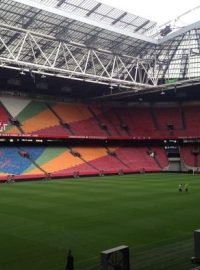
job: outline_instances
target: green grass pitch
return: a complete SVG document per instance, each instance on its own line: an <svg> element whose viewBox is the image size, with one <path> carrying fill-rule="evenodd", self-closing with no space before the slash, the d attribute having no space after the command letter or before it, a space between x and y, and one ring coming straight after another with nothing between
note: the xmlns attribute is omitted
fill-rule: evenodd
<svg viewBox="0 0 200 270"><path fill-rule="evenodd" d="M136 175L112 176L59 180L44 182L25 182L0 185L0 269L5 270L36 270L64 270L66 251L70 248L73 252L76 270L99 269L100 251L124 244L130 246L131 262L135 270L150 269L167 269L182 270L191 268L190 258L193 254L193 231L200 228L200 176L184 174L148 174ZM178 183L189 183L189 192L178 193Z"/></svg>

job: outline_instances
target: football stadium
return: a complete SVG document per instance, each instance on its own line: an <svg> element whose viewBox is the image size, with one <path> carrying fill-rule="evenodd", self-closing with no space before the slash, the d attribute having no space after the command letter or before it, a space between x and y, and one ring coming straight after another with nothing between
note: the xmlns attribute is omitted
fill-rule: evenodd
<svg viewBox="0 0 200 270"><path fill-rule="evenodd" d="M161 26L156 22L93 0L0 0L0 244L0 270L23 270L27 269L48 270L147 270L181 270L200 269L200 114L200 20L181 26L177 26L177 18ZM190 14L194 11L200 14L200 5L181 15L179 19Z"/></svg>

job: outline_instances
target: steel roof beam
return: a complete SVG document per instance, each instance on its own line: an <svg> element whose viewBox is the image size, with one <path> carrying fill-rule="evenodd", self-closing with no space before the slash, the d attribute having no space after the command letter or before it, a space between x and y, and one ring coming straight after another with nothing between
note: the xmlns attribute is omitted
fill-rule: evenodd
<svg viewBox="0 0 200 270"><path fill-rule="evenodd" d="M113 26L115 24L122 19L127 15L127 12L125 12L122 14L111 23Z"/></svg>
<svg viewBox="0 0 200 270"><path fill-rule="evenodd" d="M28 71L36 73L40 70L41 74L44 73L50 76L59 76L67 78L72 77L76 79L96 81L99 83L112 84L120 84L125 86L123 87L133 87L146 88L151 87L154 78L149 77L148 70L144 68L146 63L130 56L116 56L111 53L113 52L99 50L89 49L85 45L72 42L67 43L59 40L52 36L34 32L9 25L0 24L0 28L4 29L3 33L7 31L7 35L0 35L0 43L4 48L4 54L0 56L0 62L3 67ZM21 39L13 48L13 44L7 44L4 40L9 33L16 34L20 34ZM138 76L133 78L130 72L135 65L139 75L141 68L143 76ZM44 46L47 42L48 46Z"/></svg>
<svg viewBox="0 0 200 270"><path fill-rule="evenodd" d="M143 28L145 26L151 21L149 20L146 21L141 25L136 28L135 31L136 32Z"/></svg>
<svg viewBox="0 0 200 270"><path fill-rule="evenodd" d="M116 28L115 24L120 21L126 22L126 18L122 20L128 12L120 12L121 16L116 15L110 17L102 13L101 15L112 20L109 25L103 25L100 21L98 22L87 18L101 6L100 2L91 9L84 8L85 17L73 14L56 7L54 1L54 7L45 5L46 1L20 0L12 0L5 5L6 0L2 6L2 10L5 9L5 18L8 18L10 25L0 24L2 30L0 43L1 47L0 52L0 58L3 62L6 61L10 68L17 65L24 66L35 69L42 68L50 73L62 73L62 77L71 76L77 79L83 79L97 80L102 83L119 83L127 87L132 86L139 83L147 87L158 84L161 80L170 78L184 79L184 77L198 77L200 74L200 50L199 34L200 32L200 22L195 23L179 30L164 37L158 41L145 37L138 33L134 33L125 29ZM131 23L136 32L142 29L146 31L150 24L148 20L143 20L135 25ZM184 58L183 48L190 49L188 59ZM12 13L11 7L16 8L16 13ZM22 27L20 22L24 16L24 23ZM63 4L64 0L59 0L57 4ZM73 38L68 40L68 33ZM78 8L82 6L81 5L73 5ZM11 25L21 25L19 27L15 27ZM36 32L30 30L36 28ZM41 16L36 17L40 12ZM100 10L96 14L101 14ZM26 17L30 14L30 18ZM125 27L129 27L127 23Z"/></svg>
<svg viewBox="0 0 200 270"><path fill-rule="evenodd" d="M58 4L57 2L56 6L59 7L66 1L64 0L58 0Z"/></svg>
<svg viewBox="0 0 200 270"><path fill-rule="evenodd" d="M98 8L103 4L99 3L95 6L89 11L88 12L85 16L88 17L98 9Z"/></svg>

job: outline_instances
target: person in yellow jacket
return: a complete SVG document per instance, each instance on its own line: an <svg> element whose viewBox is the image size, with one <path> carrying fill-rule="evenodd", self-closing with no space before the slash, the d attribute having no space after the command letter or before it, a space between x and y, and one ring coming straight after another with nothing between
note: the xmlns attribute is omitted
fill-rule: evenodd
<svg viewBox="0 0 200 270"><path fill-rule="evenodd" d="M187 192L188 192L188 184L185 184L184 187L184 191Z"/></svg>

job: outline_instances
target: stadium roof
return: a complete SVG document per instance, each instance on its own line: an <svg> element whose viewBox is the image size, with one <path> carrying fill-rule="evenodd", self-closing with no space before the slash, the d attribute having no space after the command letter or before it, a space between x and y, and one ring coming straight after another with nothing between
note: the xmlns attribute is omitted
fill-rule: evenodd
<svg viewBox="0 0 200 270"><path fill-rule="evenodd" d="M28 72L105 84L119 88L121 95L123 91L136 91L156 88L164 80L174 79L179 80L196 80L200 75L200 46L199 42L200 30L200 22L184 27L175 32L166 35L158 40L151 37L155 31L156 23L152 21L137 16L91 0L1 0L0 5L0 67L16 69L22 72Z"/></svg>
<svg viewBox="0 0 200 270"><path fill-rule="evenodd" d="M112 27L116 28L115 31L119 29L123 29L123 31L128 31L148 36L151 29L155 27L156 23L147 19L134 15L101 3L93 0L67 0L69 1L63 0L53 0L55 1L47 0L32 0L36 3L36 7L38 7L38 3L44 5L46 9L54 12L56 11L52 9L57 9L57 11L65 11L65 16L70 17L83 22L95 25L101 28Z"/></svg>

